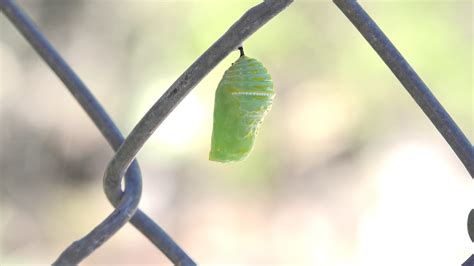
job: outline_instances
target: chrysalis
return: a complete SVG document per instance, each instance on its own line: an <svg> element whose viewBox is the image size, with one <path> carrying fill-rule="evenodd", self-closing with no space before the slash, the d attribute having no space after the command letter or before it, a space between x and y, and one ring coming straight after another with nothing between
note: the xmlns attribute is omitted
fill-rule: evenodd
<svg viewBox="0 0 474 266"><path fill-rule="evenodd" d="M225 73L216 90L214 112L213 128L209 160L213 161L224 162L239 161L245 159L251 151L254 144L258 129L266 114L270 110L275 93L271 77L263 65L258 61L244 55L242 48L239 48L241 52L241 56Z"/></svg>

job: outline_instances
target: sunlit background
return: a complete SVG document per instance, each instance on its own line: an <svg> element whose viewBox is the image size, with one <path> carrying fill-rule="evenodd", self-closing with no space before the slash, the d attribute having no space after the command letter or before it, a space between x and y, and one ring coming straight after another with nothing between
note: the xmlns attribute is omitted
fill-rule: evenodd
<svg viewBox="0 0 474 266"><path fill-rule="evenodd" d="M277 93L272 109L262 126L254 150L248 159L240 163L222 164L208 161L212 123L214 92L223 73L238 57L238 52L232 53L195 88L158 129L139 154L144 186L140 208L157 221L199 264L282 265L459 265L474 251L466 229L468 211L474 206L474 185L469 175L448 145L378 56L331 1L295 1L295 2L244 43L246 54L262 61L272 75ZM99 132L60 81L5 18L1 15L0 66L0 155L1 200L0 205L0 265L51 263L69 244L85 235L113 210L102 190L102 175L113 153ZM126 135L176 78L246 11L261 1L190 1L27 0L19 1L53 44L86 83ZM419 74L469 138L474 139L473 110L473 1L409 1L361 1L364 6ZM83 265L148 264L171 264L143 235L130 225L126 226L84 261Z"/></svg>

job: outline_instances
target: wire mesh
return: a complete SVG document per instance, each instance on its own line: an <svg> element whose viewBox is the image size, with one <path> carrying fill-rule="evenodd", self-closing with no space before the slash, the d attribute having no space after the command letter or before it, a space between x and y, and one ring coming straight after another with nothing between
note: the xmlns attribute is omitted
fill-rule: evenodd
<svg viewBox="0 0 474 266"><path fill-rule="evenodd" d="M104 191L115 209L105 220L84 237L70 245L59 257L53 265L64 265L77 264L92 253L129 221L176 265L195 265L194 261L181 248L163 229L144 213L138 209L142 186L140 169L134 158L156 129L190 91L221 61L251 35L290 4L292 0L267 0L249 10L220 38L179 77L139 122L129 136L125 139L109 116L87 87L52 46L27 15L13 0L0 0L0 7L4 14L62 81L89 116L116 153L108 165L104 178ZM451 147L472 177L474 173L474 148L454 121L413 69L360 5L355 0L332 0L355 26L392 71ZM125 174L125 191L121 189L122 178ZM468 227L471 235L472 226ZM468 224L472 225L472 218Z"/></svg>

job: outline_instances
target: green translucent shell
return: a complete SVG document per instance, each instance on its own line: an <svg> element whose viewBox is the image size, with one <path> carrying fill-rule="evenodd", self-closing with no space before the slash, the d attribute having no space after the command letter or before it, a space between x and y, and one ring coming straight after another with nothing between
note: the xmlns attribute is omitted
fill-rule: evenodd
<svg viewBox="0 0 474 266"><path fill-rule="evenodd" d="M224 162L239 161L245 159L251 151L259 128L266 114L271 108L273 98L275 94L271 77L265 68L259 61L242 55L225 73L216 91L215 99L213 128L209 160L213 161Z"/></svg>

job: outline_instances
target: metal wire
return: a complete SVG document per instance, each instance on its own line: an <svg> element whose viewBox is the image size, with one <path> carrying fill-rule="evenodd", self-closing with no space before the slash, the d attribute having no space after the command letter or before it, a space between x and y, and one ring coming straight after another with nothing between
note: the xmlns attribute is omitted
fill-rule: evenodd
<svg viewBox="0 0 474 266"><path fill-rule="evenodd" d="M123 136L106 112L87 87L57 52L29 18L13 0L0 0L0 6L1 10L57 75L93 121L113 149L117 150L124 140ZM126 190L110 200L117 209L108 218L84 238L76 242L62 254L55 264L59 265L66 264L76 264L85 257L117 231L128 221L135 211L141 194L141 176L138 163L133 162L127 172L125 182ZM161 228L142 212L138 210L132 218L131 223L171 259L175 264L190 265L195 264L186 254Z"/></svg>
<svg viewBox="0 0 474 266"><path fill-rule="evenodd" d="M473 266L474 264L474 254L470 256L461 266Z"/></svg>
<svg viewBox="0 0 474 266"><path fill-rule="evenodd" d="M354 0L332 0L352 23L384 61L398 79L448 143L461 161L471 176L474 179L474 149L470 142L461 130L425 84L396 48L358 2ZM474 235L472 227L474 215L472 210L468 218L468 232L472 240ZM462 265L465 266L474 266L474 254Z"/></svg>
<svg viewBox="0 0 474 266"><path fill-rule="evenodd" d="M150 109L135 127L118 150L113 158L108 165L104 175L104 188L105 192L109 198L114 198L118 196L121 190L121 180L130 164L148 139L162 122L191 90L221 61L231 52L237 48L242 42L290 4L293 0L268 0L248 10L239 20L234 23L226 33L222 36L181 75Z"/></svg>
<svg viewBox="0 0 474 266"><path fill-rule="evenodd" d="M177 98L172 97L165 102L168 110L164 116L155 116L156 110L150 112L155 119L145 116L139 124L146 129L137 130L141 136L147 136L141 145L137 145L135 153L117 153L112 162L118 162L119 168L124 167L118 175L108 176L116 178L104 178L104 189L109 199L114 203L120 199L115 211L104 221L83 238L75 242L63 252L54 264L59 265L77 264L99 247L125 224L137 209L141 193L141 177L137 165L133 160L136 154L159 124L174 108L196 84L228 54L253 33L292 2L292 0L267 0L251 9L240 19L182 75L161 99L168 95L181 96ZM61 79L115 149L122 143L123 137L111 120L86 87L38 30L31 20L27 17L13 0L1 0L0 4L3 12L25 37ZM165 232L150 220L143 222L146 216L139 211L131 221L141 223L139 230L147 234L148 238L153 241L170 260L177 265L196 265L168 236ZM121 178L127 171L125 192L121 191ZM149 124L153 124L154 129L150 131ZM121 160L120 155L127 155ZM129 144L135 142L133 137ZM160 101L153 107L156 108ZM109 167L107 169L114 169L114 167Z"/></svg>
<svg viewBox="0 0 474 266"><path fill-rule="evenodd" d="M268 0L250 9L237 21L206 51L181 75L150 109L135 127L109 163L104 176L104 186L107 195L116 194L120 189L121 179L129 165L148 139L162 122L188 93L221 61L231 52L235 50L247 38L277 14L290 4L293 0Z"/></svg>
<svg viewBox="0 0 474 266"><path fill-rule="evenodd" d="M425 84L392 43L357 1L353 0L333 0L334 2L375 50L413 98L418 105L428 117L451 147L468 171L472 178L474 178L474 149L470 142L461 130Z"/></svg>
<svg viewBox="0 0 474 266"><path fill-rule="evenodd" d="M291 3L293 0L266 0L248 11L219 39L180 76L148 112L125 140L114 123L86 86L55 50L30 19L13 0L0 0L0 7L2 11L58 76L94 122L116 153L110 162L104 175L104 190L108 198L116 208L104 221L83 238L75 242L63 252L54 264L59 265L77 264L90 254L121 228L129 219L134 226L144 234L176 265L196 265L189 256L155 223L137 208L141 193L141 176L138 164L134 158L154 131L188 93L222 60L248 37ZM355 0L333 0L380 56L440 132L462 162L472 177L474 173L473 160L474 150L470 142L428 88L375 23ZM125 174L125 191L121 190L121 179Z"/></svg>
<svg viewBox="0 0 474 266"><path fill-rule="evenodd" d="M471 209L470 214L469 212L467 226L469 236L472 242L474 242L474 209Z"/></svg>

